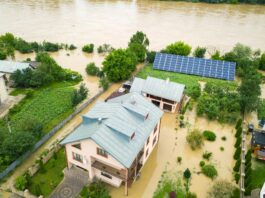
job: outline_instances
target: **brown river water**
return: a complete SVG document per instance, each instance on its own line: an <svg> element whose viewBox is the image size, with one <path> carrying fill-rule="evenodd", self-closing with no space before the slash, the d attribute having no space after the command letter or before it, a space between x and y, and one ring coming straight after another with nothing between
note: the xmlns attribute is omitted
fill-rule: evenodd
<svg viewBox="0 0 265 198"><path fill-rule="evenodd" d="M125 47L131 35L138 30L145 32L150 40L150 49L158 50L175 41L182 40L194 46L206 46L211 51L218 48L222 51L230 50L236 42L240 42L255 48L265 49L265 6L245 5L213 5L209 4L142 0L137 1L95 0L0 0L0 34L11 32L29 41L41 41L45 40L55 42L72 43L78 46L77 50L71 52L63 50L59 52L51 54L61 66L80 72L83 76L92 97L98 90L98 78L85 75L85 68L86 64L93 61L100 66L104 56L96 54L84 54L79 48L86 43L93 43L97 46L106 42L116 47ZM233 127L208 121L202 118L197 118L194 111L187 111L186 118L191 124L191 128L209 129L216 132L218 138L214 143L206 141L202 150L192 151L186 142L187 129L180 129L176 132L176 115L166 113L162 119L161 134L158 146L151 155L142 172L141 178L129 188L129 197L136 198L150 198L155 190L163 170L176 171L183 171L187 168L192 169L191 191L196 192L199 198L205 198L212 181L201 174L196 173L200 171L199 163L202 159L202 154L205 150L213 152L213 159L209 162L216 165L218 172L218 178L225 178L232 181L233 156L234 150L233 145L235 140L232 133ZM74 125L80 124L80 117L70 122L68 126L58 132L49 142L70 132ZM7 184L20 174L39 156L34 154L15 172ZM123 197L124 187L119 188L110 188L111 195L115 198ZM34 58L35 54L23 54L15 53L16 60L24 60L29 57ZM105 98L114 90L120 86L116 84L99 98ZM177 156L182 156L182 164L176 163ZM226 142L221 140L221 136L227 136ZM225 148L224 151L219 150L221 146ZM91 105L83 113L87 112Z"/></svg>

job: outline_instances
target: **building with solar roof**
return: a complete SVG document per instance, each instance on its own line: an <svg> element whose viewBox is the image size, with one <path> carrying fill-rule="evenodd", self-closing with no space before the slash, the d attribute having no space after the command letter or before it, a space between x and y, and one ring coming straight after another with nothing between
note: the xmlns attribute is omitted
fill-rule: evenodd
<svg viewBox="0 0 265 198"><path fill-rule="evenodd" d="M143 95L144 96L151 102L157 106L161 109L173 113L180 110L184 97L184 93L185 85L173 82L169 82L171 81L169 79L165 80L160 79L151 77L147 77L147 80L135 77L131 87L130 92L136 92Z"/></svg>
<svg viewBox="0 0 265 198"><path fill-rule="evenodd" d="M107 183L117 187L125 183L125 194L128 195L128 186L139 177L142 168L148 159L153 150L157 144L160 132L160 122L163 112L157 107L151 103L143 96L135 92L130 93L111 99L106 102L97 102L93 108L88 113L84 115L82 124L78 127L60 143L65 146L68 168L75 166L88 171L90 180L97 178Z"/></svg>
<svg viewBox="0 0 265 198"><path fill-rule="evenodd" d="M215 60L200 58L183 56L170 54L160 53L156 53L156 56L153 65L153 69L167 71L180 73L200 76L205 77L220 79L233 81L235 79L236 63L234 62L223 61L219 60Z"/></svg>

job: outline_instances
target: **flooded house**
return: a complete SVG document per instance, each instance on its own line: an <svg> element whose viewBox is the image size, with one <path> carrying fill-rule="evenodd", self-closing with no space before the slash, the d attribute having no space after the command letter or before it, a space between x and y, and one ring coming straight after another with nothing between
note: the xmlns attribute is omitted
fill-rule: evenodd
<svg viewBox="0 0 265 198"><path fill-rule="evenodd" d="M165 111L171 112L173 113L177 111L180 111L182 103L184 99L184 93L185 85L173 82L172 82L168 79L164 80L152 77L147 77L147 80L135 77L134 80L130 89L131 94L132 93L134 92L142 94L144 96L151 102L161 109Z"/></svg>
<svg viewBox="0 0 265 198"><path fill-rule="evenodd" d="M256 158L261 160L265 160L265 132L255 131L252 133L252 137L251 144L254 154Z"/></svg>
<svg viewBox="0 0 265 198"><path fill-rule="evenodd" d="M60 143L65 146L68 168L75 167L83 169L89 173L89 180L97 178L113 186L118 187L125 184L125 195L128 195L128 186L132 184L136 179L140 177L140 173L142 168L145 164L156 145L159 139L161 118L164 112L151 103L143 96L134 92L110 99L106 102L97 102L93 108L88 113L83 116L82 124Z"/></svg>

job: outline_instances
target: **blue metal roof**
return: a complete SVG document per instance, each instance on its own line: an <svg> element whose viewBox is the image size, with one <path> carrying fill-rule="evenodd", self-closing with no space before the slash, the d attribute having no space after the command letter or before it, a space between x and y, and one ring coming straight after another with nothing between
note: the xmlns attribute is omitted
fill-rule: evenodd
<svg viewBox="0 0 265 198"><path fill-rule="evenodd" d="M131 93L109 100L106 102L97 102L93 108L85 115L83 117L83 123L74 131L61 142L61 144L66 144L79 141L86 139L91 139L94 141L127 168L129 168L144 145L147 139L164 113L161 110L151 103L144 97L137 93ZM148 111L148 116L146 120L143 116L142 113ZM133 111L127 106L131 107L130 105L134 106L135 111ZM130 138L134 132L135 134L133 139Z"/></svg>
<svg viewBox="0 0 265 198"><path fill-rule="evenodd" d="M160 53L156 53L156 56L153 64L153 68L156 69L160 70L176 72L180 73L196 75L200 76L220 79L229 80L234 80L235 76L236 63L234 62L223 61L219 60L215 60L200 58L183 56L170 54Z"/></svg>
<svg viewBox="0 0 265 198"><path fill-rule="evenodd" d="M0 72L5 73L13 73L17 70L22 70L28 68L30 68L30 64L28 63L19 62L11 61L0 60Z"/></svg>

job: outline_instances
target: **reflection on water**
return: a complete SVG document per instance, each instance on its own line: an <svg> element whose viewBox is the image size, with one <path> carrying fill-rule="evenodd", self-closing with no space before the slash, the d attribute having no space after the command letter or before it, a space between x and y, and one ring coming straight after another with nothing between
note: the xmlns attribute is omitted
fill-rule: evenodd
<svg viewBox="0 0 265 198"><path fill-rule="evenodd" d="M109 43L117 47L123 47L127 45L128 40L132 33L138 30L144 31L150 39L152 49L161 49L167 44L179 40L183 40L195 46L200 45L212 48L215 46L223 50L229 49L238 41L256 48L261 48L265 51L265 7L252 5L213 5L209 4L144 0L132 1L110 0L106 1L102 0L49 0L45 1L35 0L26 1L16 0L0 0L0 22L1 26L0 33L12 32L28 40L35 40L39 41L46 40L57 42L64 42L76 44L80 46L86 43L94 42L97 45L104 43Z"/></svg>

